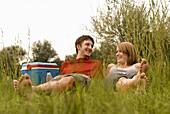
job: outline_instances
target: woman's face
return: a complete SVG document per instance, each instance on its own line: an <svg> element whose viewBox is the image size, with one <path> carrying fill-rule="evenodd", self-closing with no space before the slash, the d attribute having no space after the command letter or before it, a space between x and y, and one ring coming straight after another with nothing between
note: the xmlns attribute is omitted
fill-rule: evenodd
<svg viewBox="0 0 170 114"><path fill-rule="evenodd" d="M122 51L121 53L121 49L120 51L118 47L117 48L116 54L117 62L117 63L122 64L127 64L128 57L126 53L125 55Z"/></svg>

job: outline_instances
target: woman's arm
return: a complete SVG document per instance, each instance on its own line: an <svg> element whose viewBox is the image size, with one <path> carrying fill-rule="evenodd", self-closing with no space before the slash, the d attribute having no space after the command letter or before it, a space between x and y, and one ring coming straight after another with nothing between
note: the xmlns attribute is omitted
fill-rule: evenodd
<svg viewBox="0 0 170 114"><path fill-rule="evenodd" d="M114 64L110 64L108 66L107 65L106 76L110 73L110 69L116 65Z"/></svg>

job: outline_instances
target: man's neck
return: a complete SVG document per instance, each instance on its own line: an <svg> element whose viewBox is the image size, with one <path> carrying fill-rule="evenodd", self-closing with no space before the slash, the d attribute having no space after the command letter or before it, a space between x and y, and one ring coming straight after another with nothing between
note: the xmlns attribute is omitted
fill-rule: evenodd
<svg viewBox="0 0 170 114"><path fill-rule="evenodd" d="M78 53L76 59L84 58L88 59L88 57L79 55Z"/></svg>

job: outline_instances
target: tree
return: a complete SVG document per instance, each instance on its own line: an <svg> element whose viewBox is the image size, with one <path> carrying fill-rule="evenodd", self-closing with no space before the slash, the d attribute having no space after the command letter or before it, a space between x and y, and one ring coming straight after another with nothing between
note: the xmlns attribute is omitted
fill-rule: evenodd
<svg viewBox="0 0 170 114"><path fill-rule="evenodd" d="M61 68L61 64L65 61L62 61L59 57L55 59L51 62L53 63L57 63L55 64L59 65L59 70Z"/></svg>
<svg viewBox="0 0 170 114"><path fill-rule="evenodd" d="M103 56L101 52L98 48L95 47L93 50L92 54L90 55L89 59L93 59L100 60L102 63L103 59ZM77 54L72 54L74 55L66 55L65 57L65 61L76 59Z"/></svg>
<svg viewBox="0 0 170 114"><path fill-rule="evenodd" d="M103 60L102 55L100 54L102 54L100 50L99 49L95 47L93 50L93 51L90 57L89 58L89 59L93 59L100 60L102 63Z"/></svg>
<svg viewBox="0 0 170 114"><path fill-rule="evenodd" d="M14 74L15 76L19 75L20 70L20 66L19 62L24 59L25 55L26 55L26 51L21 47L17 45L13 45L8 47L3 48L0 52L0 67L4 74L5 72L5 75L10 76L13 78Z"/></svg>
<svg viewBox="0 0 170 114"><path fill-rule="evenodd" d="M92 16L92 20L93 28L90 30L101 44L99 48L102 54L100 55L106 59L107 59L104 64L109 64L113 59L115 54L114 49L115 51L115 45L121 42L127 41L133 43L137 51L138 55L138 61L141 61L142 58L146 58L151 69L150 74L154 74L154 77L160 78L160 80L166 82L166 77L169 78L169 62L170 58L169 49L170 40L169 29L169 20L170 18L168 14L169 12L168 5L166 1L160 0L161 1L153 0L149 0L149 5L145 5L144 1L138 0L106 0L106 4L104 8L98 9L98 12L96 16ZM114 53L108 53L112 51ZM155 71L157 72L155 75Z"/></svg>
<svg viewBox="0 0 170 114"><path fill-rule="evenodd" d="M156 2L156 3L152 0L150 2L150 6L147 12L147 7L146 7L144 2L140 4L140 1L130 0L106 0L106 6L102 9L98 9L98 12L97 16L92 16L92 21L93 27L90 31L93 33L95 33L95 37L99 40L101 45L100 49L102 53L102 55L107 55L107 58L113 58L111 57L113 53L108 54L108 52L110 52L115 49L115 45L119 43L119 42L128 41L134 44L137 50L138 54L142 57L149 58L149 61L158 60L164 60L165 57L167 62L168 54L165 52L167 52L169 41L168 42L169 36L167 31L166 31L168 27L168 15L167 17L168 12L167 5L160 2L161 3ZM105 48L105 50L101 50ZM161 32L162 34L159 33Z"/></svg>
<svg viewBox="0 0 170 114"><path fill-rule="evenodd" d="M34 41L32 49L33 53L32 51L33 58L33 62L49 62L50 60L51 59L58 55L54 49L49 41L45 40L44 41L42 44L40 41L40 39L37 43L35 42Z"/></svg>
<svg viewBox="0 0 170 114"><path fill-rule="evenodd" d="M94 49L93 54L92 52L92 56L96 53L97 58L96 56L96 58L101 61L104 62L105 66L105 68L108 64L113 63L117 62L116 61L115 55L116 51L116 46L115 45L111 45L109 42L104 41L100 42L101 46L98 48L100 49Z"/></svg>
<svg viewBox="0 0 170 114"><path fill-rule="evenodd" d="M77 54L72 54L74 55L66 55L65 57L65 61L76 59Z"/></svg>

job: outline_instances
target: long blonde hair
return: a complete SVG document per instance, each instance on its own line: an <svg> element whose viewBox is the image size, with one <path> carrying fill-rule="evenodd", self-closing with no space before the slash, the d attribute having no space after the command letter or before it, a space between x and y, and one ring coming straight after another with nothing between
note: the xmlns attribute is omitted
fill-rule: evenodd
<svg viewBox="0 0 170 114"><path fill-rule="evenodd" d="M127 65L132 65L138 62L138 59L136 50L133 44L129 42L123 42L117 45L117 46L122 53L127 54L128 58L127 63Z"/></svg>

